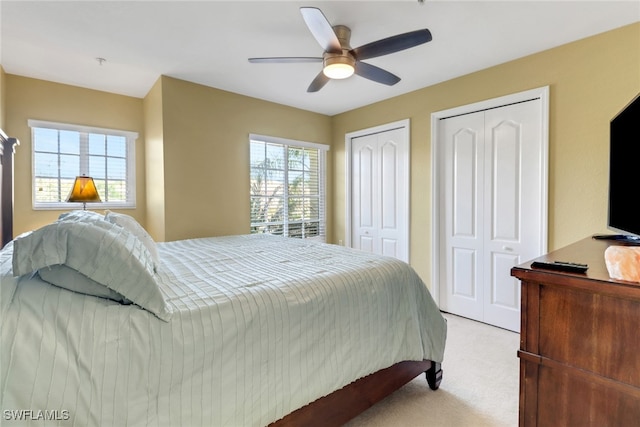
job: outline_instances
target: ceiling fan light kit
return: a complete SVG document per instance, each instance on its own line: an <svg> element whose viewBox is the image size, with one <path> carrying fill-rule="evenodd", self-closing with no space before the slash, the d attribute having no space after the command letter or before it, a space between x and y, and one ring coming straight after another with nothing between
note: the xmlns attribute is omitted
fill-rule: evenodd
<svg viewBox="0 0 640 427"><path fill-rule="evenodd" d="M324 59L324 66L323 71L324 75L332 79L344 79L349 77L354 74L355 68L355 59L347 54L348 55L327 54Z"/></svg>
<svg viewBox="0 0 640 427"><path fill-rule="evenodd" d="M312 7L301 7L300 11L307 26L316 40L324 50L322 58L294 57L249 58L250 63L272 63L323 62L323 68L308 87L307 92L315 92L321 89L331 79L345 79L355 74L373 81L387 85L393 85L399 82L400 78L391 73L376 66L361 61L364 59L368 59L393 53L413 47L431 41L432 37L428 29L417 30L372 42L354 49L349 46L351 32L349 28L343 25L332 26L320 10Z"/></svg>

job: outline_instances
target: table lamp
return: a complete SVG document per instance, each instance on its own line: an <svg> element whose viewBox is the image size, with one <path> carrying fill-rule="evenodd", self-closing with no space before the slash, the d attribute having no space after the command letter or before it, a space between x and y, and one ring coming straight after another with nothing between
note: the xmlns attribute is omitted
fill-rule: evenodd
<svg viewBox="0 0 640 427"><path fill-rule="evenodd" d="M86 202L101 202L101 200L92 177L82 176L77 176L71 191L66 200L68 202L79 202L83 203L83 210L86 210Z"/></svg>

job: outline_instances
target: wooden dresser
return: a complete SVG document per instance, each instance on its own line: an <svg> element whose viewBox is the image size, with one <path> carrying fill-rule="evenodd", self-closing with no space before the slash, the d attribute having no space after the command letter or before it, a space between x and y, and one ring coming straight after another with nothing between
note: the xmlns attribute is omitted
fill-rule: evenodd
<svg viewBox="0 0 640 427"><path fill-rule="evenodd" d="M607 246L615 243L587 238L576 243L538 258L537 261L561 261L588 264L589 268L586 273L568 273L532 268L529 262L513 268L510 272L522 282L520 360L519 426L606 426L619 427L640 425L640 284L613 280L609 278L604 259L604 252Z"/></svg>

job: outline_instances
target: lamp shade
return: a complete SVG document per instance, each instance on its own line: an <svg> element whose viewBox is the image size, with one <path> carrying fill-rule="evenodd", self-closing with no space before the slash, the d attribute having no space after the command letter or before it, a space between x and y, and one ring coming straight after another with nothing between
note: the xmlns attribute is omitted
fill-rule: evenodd
<svg viewBox="0 0 640 427"><path fill-rule="evenodd" d="M79 202L83 203L92 202L101 202L101 200L92 177L82 176L77 176L75 180L73 187L66 200L68 202Z"/></svg>

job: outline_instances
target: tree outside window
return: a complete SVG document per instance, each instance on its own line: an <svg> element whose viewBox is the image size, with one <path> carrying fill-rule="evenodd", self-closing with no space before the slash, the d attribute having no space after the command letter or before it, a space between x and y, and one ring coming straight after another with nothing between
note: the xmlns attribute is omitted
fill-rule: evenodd
<svg viewBox="0 0 640 427"><path fill-rule="evenodd" d="M285 144L257 139L251 139L250 144L250 193L251 233L266 233L299 238L319 238L324 240L324 174L323 167L324 150L312 147L296 146L293 141L289 144Z"/></svg>

